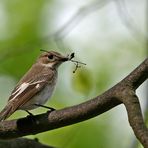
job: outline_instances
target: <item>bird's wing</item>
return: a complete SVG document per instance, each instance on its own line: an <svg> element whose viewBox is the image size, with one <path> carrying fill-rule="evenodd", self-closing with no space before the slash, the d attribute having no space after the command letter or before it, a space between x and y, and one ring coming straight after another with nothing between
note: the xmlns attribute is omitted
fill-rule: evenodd
<svg viewBox="0 0 148 148"><path fill-rule="evenodd" d="M12 92L10 98L9 96L9 101L12 101L17 102L17 106L16 108L21 106L25 103L29 101L33 96L36 96L34 95L43 89L46 84L48 84L52 83L53 79L53 73L49 73L51 74L44 74L41 76L38 75L33 78L32 78L29 80L20 84L17 86L15 88Z"/></svg>
<svg viewBox="0 0 148 148"><path fill-rule="evenodd" d="M0 116L0 121L3 120L4 120L14 113L18 108L22 106L27 102L40 91L42 90L47 83L52 83L54 75L54 73L52 72L49 74L44 74L41 76L37 75L36 77L32 78L28 81L24 82L17 86L16 87L13 91L8 101L8 103L5 108L1 111Z"/></svg>

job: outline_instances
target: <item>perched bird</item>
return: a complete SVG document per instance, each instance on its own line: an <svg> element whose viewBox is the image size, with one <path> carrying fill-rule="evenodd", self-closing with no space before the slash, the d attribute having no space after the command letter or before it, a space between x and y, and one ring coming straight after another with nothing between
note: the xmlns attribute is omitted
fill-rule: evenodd
<svg viewBox="0 0 148 148"><path fill-rule="evenodd" d="M4 120L10 116L17 110L24 110L28 112L29 114L28 110L32 110L40 106L46 107L42 105L46 103L46 102L51 96L55 87L57 79L57 70L59 65L64 62L69 60L69 58L61 55L60 53L53 51L44 51L39 57L36 62L22 78L18 83L12 92L8 100L8 102L4 109L0 112L0 121Z"/></svg>

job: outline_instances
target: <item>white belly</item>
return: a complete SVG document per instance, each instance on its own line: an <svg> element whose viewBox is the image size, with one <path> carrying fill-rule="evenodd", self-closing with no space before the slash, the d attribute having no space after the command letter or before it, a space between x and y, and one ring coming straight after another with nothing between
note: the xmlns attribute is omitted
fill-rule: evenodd
<svg viewBox="0 0 148 148"><path fill-rule="evenodd" d="M39 107L33 104L41 104L42 105L46 103L48 99L49 100L50 99L54 90L55 86L55 82L56 83L55 81L53 85L51 85L51 84L44 87L43 90L36 95L32 98L31 99L30 101L29 101L21 107L18 109L25 110L31 110L36 108Z"/></svg>

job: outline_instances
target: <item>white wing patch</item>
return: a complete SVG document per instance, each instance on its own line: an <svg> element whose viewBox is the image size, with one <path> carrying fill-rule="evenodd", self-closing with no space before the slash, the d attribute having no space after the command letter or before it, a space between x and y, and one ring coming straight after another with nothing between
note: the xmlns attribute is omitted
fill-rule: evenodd
<svg viewBox="0 0 148 148"><path fill-rule="evenodd" d="M25 83L25 82L20 85L16 90L16 91L12 93L12 97L14 94L14 97L10 100L12 101L13 100L23 92L29 85L33 85L38 84L34 87L37 89L41 88L40 87L40 84L38 83L42 83L47 81L41 80L39 81L38 81L31 83Z"/></svg>
<svg viewBox="0 0 148 148"><path fill-rule="evenodd" d="M32 85L40 83L47 82L44 80L40 80L29 84L30 85Z"/></svg>
<svg viewBox="0 0 148 148"><path fill-rule="evenodd" d="M14 93L12 93L12 95L15 95L11 100L15 99L18 96L29 86L29 83L24 83L20 85L20 87L18 87L18 89ZM16 94L16 95L15 95Z"/></svg>
<svg viewBox="0 0 148 148"><path fill-rule="evenodd" d="M40 86L40 84L37 84L36 87L37 90Z"/></svg>

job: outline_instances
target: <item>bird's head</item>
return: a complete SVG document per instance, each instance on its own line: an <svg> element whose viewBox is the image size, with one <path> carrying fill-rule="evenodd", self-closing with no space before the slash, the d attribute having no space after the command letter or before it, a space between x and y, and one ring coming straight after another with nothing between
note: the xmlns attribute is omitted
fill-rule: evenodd
<svg viewBox="0 0 148 148"><path fill-rule="evenodd" d="M64 62L69 60L69 58L64 56L57 52L53 51L46 51L42 50L44 51L39 57L37 61L38 62L43 65L49 67L53 68L57 68L58 66Z"/></svg>

